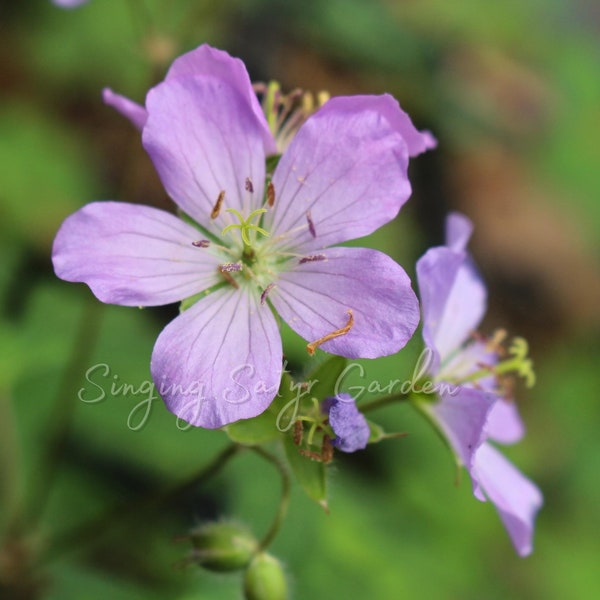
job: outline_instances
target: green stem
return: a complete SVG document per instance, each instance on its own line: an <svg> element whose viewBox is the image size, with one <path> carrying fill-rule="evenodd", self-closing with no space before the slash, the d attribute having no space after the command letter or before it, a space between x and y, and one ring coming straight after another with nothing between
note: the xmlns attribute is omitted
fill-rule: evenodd
<svg viewBox="0 0 600 600"><path fill-rule="evenodd" d="M411 394L399 392L399 393L392 394L368 401L359 405L359 408L362 413L366 413L386 406L398 402L406 402L410 400Z"/></svg>
<svg viewBox="0 0 600 600"><path fill-rule="evenodd" d="M291 491L291 483L289 475L283 463L277 457L260 447L256 446L250 449L275 466L281 477L281 481L282 487L280 503L276 514L271 526L259 544L258 553L268 548L279 531L284 520L289 506Z"/></svg>
<svg viewBox="0 0 600 600"><path fill-rule="evenodd" d="M235 443L231 443L224 448L214 459L191 477L179 483L168 487L157 494L148 494L145 500L139 503L126 502L120 503L101 516L79 526L61 536L56 536L47 549L44 557L46 561L54 560L70 548L75 548L79 550L86 544L95 543L109 531L113 531L119 527L124 528L131 525L182 495L203 484L222 470L231 459L247 448Z"/></svg>

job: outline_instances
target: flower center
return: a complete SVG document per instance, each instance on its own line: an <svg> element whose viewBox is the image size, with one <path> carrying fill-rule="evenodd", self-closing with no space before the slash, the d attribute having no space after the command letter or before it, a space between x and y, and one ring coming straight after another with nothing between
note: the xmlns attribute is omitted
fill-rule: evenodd
<svg viewBox="0 0 600 600"><path fill-rule="evenodd" d="M230 208L225 211L232 214L233 214L241 221L238 223L228 225L222 230L221 235L223 236L230 231L237 229L239 230L244 246L244 254L246 254L246 248L252 251L252 246L256 241L256 234L259 233L266 237L270 235L268 231L256 224L251 222L257 217L267 212L267 209L261 208L252 211L245 220L237 209Z"/></svg>
<svg viewBox="0 0 600 600"><path fill-rule="evenodd" d="M458 385L468 383L479 385L487 378L494 377L497 388L507 391L512 387L512 380L516 377L523 378L527 387L533 387L536 379L532 361L528 356L529 347L527 341L520 337L515 337L507 349L503 345L507 333L503 330L498 330L491 339L487 340L478 339L462 348L456 356L450 359L439 374L437 379L442 379ZM449 371L452 375L448 376Z"/></svg>

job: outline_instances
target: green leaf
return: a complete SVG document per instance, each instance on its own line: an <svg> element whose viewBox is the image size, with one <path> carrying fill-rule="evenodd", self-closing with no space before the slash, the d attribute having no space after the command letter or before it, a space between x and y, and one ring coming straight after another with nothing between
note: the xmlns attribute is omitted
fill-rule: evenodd
<svg viewBox="0 0 600 600"><path fill-rule="evenodd" d="M301 393L299 385L295 383L289 374L284 372L281 381L279 392L267 410L258 416L251 419L240 420L229 425L224 428L230 439L235 442L247 445L257 445L272 441L290 429L294 420Z"/></svg>
<svg viewBox="0 0 600 600"><path fill-rule="evenodd" d="M304 456L300 453L291 436L285 436L283 441L286 455L292 472L300 485L309 497L318 503L328 512L327 498L326 493L326 476L325 472L326 468L323 462L313 460L308 457Z"/></svg>

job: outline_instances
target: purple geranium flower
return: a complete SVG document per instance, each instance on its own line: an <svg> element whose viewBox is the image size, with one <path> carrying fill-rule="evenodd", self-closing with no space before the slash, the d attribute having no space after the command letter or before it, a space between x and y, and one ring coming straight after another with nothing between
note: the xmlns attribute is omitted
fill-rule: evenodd
<svg viewBox="0 0 600 600"><path fill-rule="evenodd" d="M333 98L305 122L278 163L270 182L266 181L265 158L276 148L242 62L205 45L175 61L165 81L153 88L137 115L143 128L142 140L166 189L183 214L181 218L154 208L115 202L93 202L67 218L59 230L52 250L56 274L65 280L86 282L101 301L130 306L152 306L182 301L183 312L162 331L154 347L151 363L152 376L169 410L194 425L215 428L240 419L255 417L267 408L279 388L282 360L281 340L273 310L307 341L309 353L321 345L325 351L349 357L376 357L397 352L412 335L419 319L418 304L405 271L384 253L369 249L330 246L368 234L395 217L410 194L407 170L409 156L426 149L432 140L427 134L422 138L390 95Z"/></svg>
<svg viewBox="0 0 600 600"><path fill-rule="evenodd" d="M506 444L514 443L522 437L524 429L514 402L505 399L495 377L510 371L532 378L531 363L525 358L518 340L513 347L513 357L501 363L497 345L472 337L485 312L486 289L465 249L473 228L470 221L460 214L451 214L447 221L447 245L430 249L417 263L417 273L423 312L423 337L431 355L430 373L438 387L438 402L420 402L420 408L426 412L447 439L460 464L465 465L472 479L474 494L481 501L488 499L495 505L518 553L523 556L531 553L534 519L542 503L542 495L536 486L526 478L490 444L488 440Z"/></svg>
<svg viewBox="0 0 600 600"><path fill-rule="evenodd" d="M354 399L348 393L341 393L334 397L326 398L323 402L322 409L324 413L328 415L329 424L336 436L332 442L333 446L344 452L350 453L366 448L370 435L370 430L366 419L356 406Z"/></svg>

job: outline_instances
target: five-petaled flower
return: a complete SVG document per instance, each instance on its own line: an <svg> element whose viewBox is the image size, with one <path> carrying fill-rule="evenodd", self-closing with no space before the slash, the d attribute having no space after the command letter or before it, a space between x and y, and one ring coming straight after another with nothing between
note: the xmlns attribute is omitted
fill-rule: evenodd
<svg viewBox="0 0 600 600"><path fill-rule="evenodd" d="M515 372L525 377L529 384L534 382L531 363L525 355L526 343L518 338L510 349L511 357L502 357L497 339L486 341L472 335L484 315L486 303L486 289L466 251L472 228L470 221L460 214L450 214L446 226L447 245L430 249L417 263L417 276L422 305L424 342L431 353L430 374L438 384L445 383L436 401L425 398L417 404L447 439L459 463L466 467L471 477L475 497L482 501L489 499L495 506L518 553L523 556L531 553L534 521L543 499L537 487L520 473L489 441L512 445L523 436L524 429L514 402L505 399L506 391L500 384L506 374Z"/></svg>
<svg viewBox="0 0 600 600"><path fill-rule="evenodd" d="M408 159L433 145L431 135L419 133L391 96L336 97L328 101L302 125L268 180L265 157L276 153L276 146L242 61L205 45L175 60L164 81L149 91L144 108L115 94L112 103L142 128L142 139L165 188L180 210L179 217L151 207L115 202L93 202L67 218L59 230L52 250L56 275L68 281L85 282L102 302L131 306L152 306L182 301L182 312L160 333L152 354L151 371L159 392L172 412L194 425L211 428L258 415L267 408L279 388L283 348L274 311L308 342L309 353L321 346L325 351L353 358L373 358L398 352L413 334L419 319L418 304L405 271L384 253L370 249L331 246L369 234L395 217L411 193L407 172Z"/></svg>

